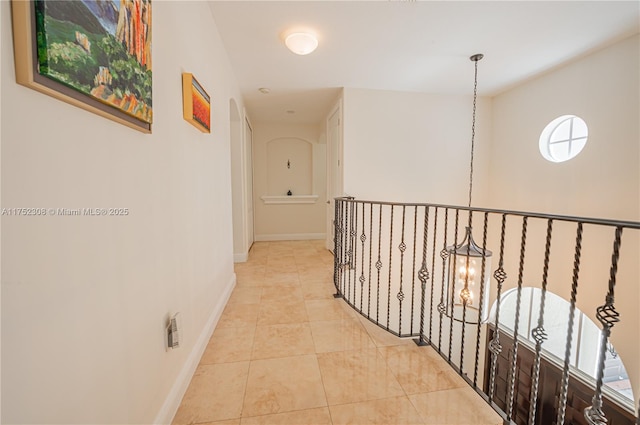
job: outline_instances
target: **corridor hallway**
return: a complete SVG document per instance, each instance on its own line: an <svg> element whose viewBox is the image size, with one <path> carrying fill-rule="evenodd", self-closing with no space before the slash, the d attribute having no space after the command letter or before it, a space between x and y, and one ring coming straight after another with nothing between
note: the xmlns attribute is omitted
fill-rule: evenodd
<svg viewBox="0 0 640 425"><path fill-rule="evenodd" d="M411 340L397 338L362 318L341 299L333 299L333 257L324 247L324 241L255 242L246 263L236 264L237 284L202 358L174 420L174 424L240 425L269 424L317 425L324 424L411 424L470 425L501 424L503 420L429 347L419 347Z"/></svg>

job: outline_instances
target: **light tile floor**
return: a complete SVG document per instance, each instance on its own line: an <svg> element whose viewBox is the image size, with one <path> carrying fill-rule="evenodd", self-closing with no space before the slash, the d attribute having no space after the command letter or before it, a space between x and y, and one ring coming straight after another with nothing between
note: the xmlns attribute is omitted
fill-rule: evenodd
<svg viewBox="0 0 640 425"><path fill-rule="evenodd" d="M343 300L333 298L333 257L324 248L324 241L255 242L247 263L236 264L237 285L209 343L174 420L174 424L238 425L277 424L307 425L378 424L392 425L411 424L469 425L502 424L501 418L429 347L418 347L410 340L398 338L373 325L346 305Z"/></svg>

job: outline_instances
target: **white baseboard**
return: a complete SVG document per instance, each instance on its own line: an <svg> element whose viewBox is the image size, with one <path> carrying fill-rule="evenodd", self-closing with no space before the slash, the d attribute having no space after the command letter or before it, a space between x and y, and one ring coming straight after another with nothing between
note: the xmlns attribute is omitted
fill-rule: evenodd
<svg viewBox="0 0 640 425"><path fill-rule="evenodd" d="M164 402L153 423L159 425L171 424L203 354L217 324L236 284L236 276L235 272L225 291L213 310L194 346Z"/></svg>
<svg viewBox="0 0 640 425"><path fill-rule="evenodd" d="M275 241L298 240L321 240L326 238L326 233L297 233L295 234L273 234L259 235L255 235L255 241Z"/></svg>
<svg viewBox="0 0 640 425"><path fill-rule="evenodd" d="M243 263L247 261L248 261L248 253L242 253L238 254L234 253L234 263Z"/></svg>

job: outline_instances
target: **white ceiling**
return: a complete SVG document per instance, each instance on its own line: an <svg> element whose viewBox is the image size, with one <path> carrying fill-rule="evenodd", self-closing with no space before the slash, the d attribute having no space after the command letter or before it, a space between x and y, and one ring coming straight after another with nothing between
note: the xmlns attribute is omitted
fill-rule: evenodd
<svg viewBox="0 0 640 425"><path fill-rule="evenodd" d="M479 95L492 95L614 42L640 32L640 1L301 1L210 1L212 12L238 81L250 118L256 122L318 123L323 121L342 87L448 94L473 93L473 63L468 59L473 53L484 53L485 57L479 64ZM309 28L319 35L319 48L308 56L293 55L283 44L282 33L293 28ZM266 86L272 92L266 96L257 90Z"/></svg>

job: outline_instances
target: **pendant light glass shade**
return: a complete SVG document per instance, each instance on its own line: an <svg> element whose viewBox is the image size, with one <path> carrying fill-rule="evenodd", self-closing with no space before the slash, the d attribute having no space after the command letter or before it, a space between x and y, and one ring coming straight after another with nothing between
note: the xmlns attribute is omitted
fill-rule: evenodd
<svg viewBox="0 0 640 425"><path fill-rule="evenodd" d="M445 314L454 320L465 323L474 324L485 321L488 316L491 261L492 252L477 245L473 239L471 229L467 226L464 240L458 245L448 246L449 276L445 293L447 297ZM483 261L484 263L484 277L483 274Z"/></svg>
<svg viewBox="0 0 640 425"><path fill-rule="evenodd" d="M446 284L445 292L447 299L442 307L445 315L456 321L471 324L478 324L486 320L488 315L491 261L492 252L483 247L479 247L473 239L471 228L471 211L469 211L469 225L466 229L465 238L459 245L447 246L448 262L448 278ZM476 54L470 57L474 64L475 69L474 80L473 105L469 185L469 208L471 208L473 181L473 161L474 157L478 62L483 58L483 54Z"/></svg>

